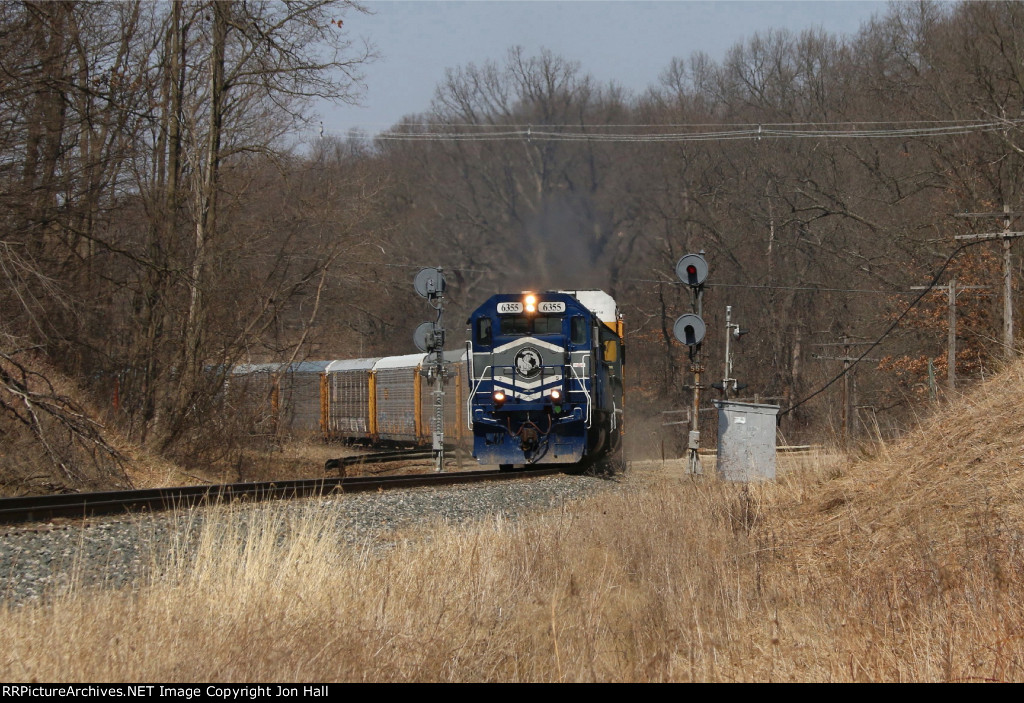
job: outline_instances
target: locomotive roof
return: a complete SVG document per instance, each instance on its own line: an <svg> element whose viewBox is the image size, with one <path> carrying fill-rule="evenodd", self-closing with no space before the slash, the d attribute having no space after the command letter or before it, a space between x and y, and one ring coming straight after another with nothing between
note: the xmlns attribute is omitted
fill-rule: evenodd
<svg viewBox="0 0 1024 703"><path fill-rule="evenodd" d="M618 311L616 302L612 296L601 290L595 289L591 290L562 290L538 292L526 291L519 293L509 293L493 295L472 314L476 315L481 309L490 305L496 299L518 298L531 292L542 300L545 295L569 296L592 313L600 320L614 327L618 320Z"/></svg>

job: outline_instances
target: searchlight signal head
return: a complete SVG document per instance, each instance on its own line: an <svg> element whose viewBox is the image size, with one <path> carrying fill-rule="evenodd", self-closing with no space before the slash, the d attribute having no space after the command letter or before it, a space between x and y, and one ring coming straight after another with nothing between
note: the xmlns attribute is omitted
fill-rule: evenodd
<svg viewBox="0 0 1024 703"><path fill-rule="evenodd" d="M707 261L701 253L696 254L687 254L680 258L677 263L676 270L677 275L682 282L693 288L699 287L703 285L707 276L709 271Z"/></svg>
<svg viewBox="0 0 1024 703"><path fill-rule="evenodd" d="M706 327L704 322L701 317L695 314L684 314L675 321L673 328L674 335L676 339L687 346L694 347L701 343L706 333Z"/></svg>

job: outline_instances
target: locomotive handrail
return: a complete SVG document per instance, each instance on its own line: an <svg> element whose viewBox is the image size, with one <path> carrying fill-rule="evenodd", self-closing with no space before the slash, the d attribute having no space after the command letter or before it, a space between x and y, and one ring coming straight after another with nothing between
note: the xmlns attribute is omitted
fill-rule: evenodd
<svg viewBox="0 0 1024 703"><path fill-rule="evenodd" d="M491 365L487 365L482 372L467 400L467 421L468 429L473 430L473 419L472 408L474 400L478 392L479 387L485 379L487 372L491 369Z"/></svg>
<svg viewBox="0 0 1024 703"><path fill-rule="evenodd" d="M583 380L576 371L575 367L570 362L569 367L575 380L579 382L580 390L574 391L569 387L569 393L582 391L586 399L586 405L587 409L586 414L585 426L590 429L592 422L592 411L593 403L590 394ZM590 360L590 352L581 356L580 359L586 362Z"/></svg>

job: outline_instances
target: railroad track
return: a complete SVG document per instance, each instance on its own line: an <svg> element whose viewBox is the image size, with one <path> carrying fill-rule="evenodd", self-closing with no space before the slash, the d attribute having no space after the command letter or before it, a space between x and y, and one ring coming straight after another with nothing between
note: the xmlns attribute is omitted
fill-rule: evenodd
<svg viewBox="0 0 1024 703"><path fill-rule="evenodd" d="M473 471L385 476L344 477L266 482L255 482L205 486L194 486L5 498L0 498L0 524L47 521L55 517L81 518L96 515L149 510L170 510L205 504L223 503L244 500L255 502L276 499L286 499L397 488L442 485L500 480L512 480L561 473L560 468L534 468L520 471ZM360 455L331 461L340 462L336 467L371 462L372 455ZM397 456L392 451L390 461L419 458L420 452L407 452ZM372 462L387 461L378 455Z"/></svg>
<svg viewBox="0 0 1024 703"><path fill-rule="evenodd" d="M421 459L433 458L433 451L428 449L416 449L414 450L392 450L355 455L341 458L331 459L325 462L325 471L336 471L348 466Z"/></svg>

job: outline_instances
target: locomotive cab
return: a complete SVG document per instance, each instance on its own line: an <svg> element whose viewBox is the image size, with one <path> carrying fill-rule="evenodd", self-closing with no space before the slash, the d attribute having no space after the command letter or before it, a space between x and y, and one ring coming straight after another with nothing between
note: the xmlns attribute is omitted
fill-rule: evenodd
<svg viewBox="0 0 1024 703"><path fill-rule="evenodd" d="M480 463L505 466L541 463L576 463L591 455L614 449L612 438L619 435L622 389L621 324L615 312L614 301L601 291L584 292L601 299L605 317L610 309L614 326L607 324L571 291L495 295L470 315L467 359L469 387L467 403L469 429L473 431L474 455Z"/></svg>

